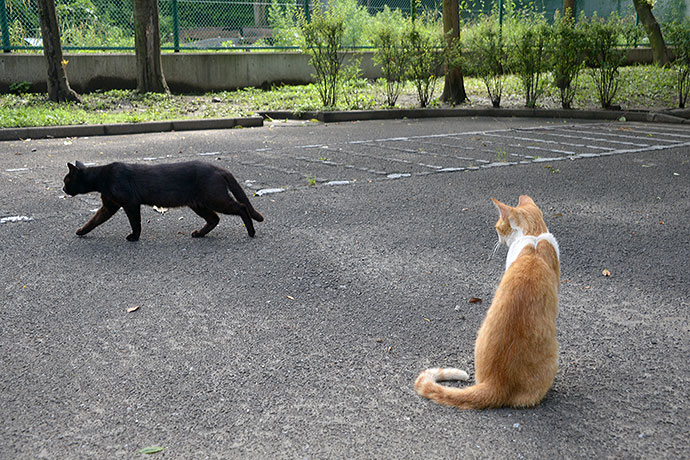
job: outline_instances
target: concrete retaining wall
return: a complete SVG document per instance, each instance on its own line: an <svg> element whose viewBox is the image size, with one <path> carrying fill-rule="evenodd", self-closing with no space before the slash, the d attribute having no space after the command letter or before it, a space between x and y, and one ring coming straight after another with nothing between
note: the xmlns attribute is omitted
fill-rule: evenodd
<svg viewBox="0 0 690 460"><path fill-rule="evenodd" d="M230 90L246 87L269 87L275 84L304 84L312 81L313 67L309 65L309 56L296 52L266 53L162 53L162 67L167 82L172 92L200 92ZM136 60L134 54L112 54L65 54L64 58L68 60L67 73L71 87L80 93L103 89L136 89ZM31 91L46 91L46 63L43 54L0 54L0 92L8 92L11 84L17 82L32 82ZM380 77L380 72L371 61L372 51L357 54L360 59L364 77L372 79ZM353 56L348 55L347 62Z"/></svg>
<svg viewBox="0 0 690 460"><path fill-rule="evenodd" d="M197 93L212 91L232 90L245 87L269 87L276 84L304 84L312 81L313 68L308 63L310 57L298 52L262 53L254 52L220 53L166 53L162 55L163 72L171 91ZM67 71L70 84L78 93L112 89L136 89L136 62L134 54L89 54L66 54L65 59L69 61ZM18 82L31 82L31 91L46 92L46 63L43 54L0 54L0 92L8 92L11 84ZM372 51L357 53L361 60L363 76L369 79L375 79L381 76L380 70L372 64ZM628 63L651 63L651 50L644 48L629 50ZM348 60L353 57L349 53Z"/></svg>

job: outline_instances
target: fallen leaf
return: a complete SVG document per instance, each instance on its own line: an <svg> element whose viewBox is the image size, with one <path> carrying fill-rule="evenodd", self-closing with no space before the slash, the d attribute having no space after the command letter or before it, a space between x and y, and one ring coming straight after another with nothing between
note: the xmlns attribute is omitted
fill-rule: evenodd
<svg viewBox="0 0 690 460"><path fill-rule="evenodd" d="M294 297L293 297L289 295L285 296L290 300L294 300Z"/></svg>
<svg viewBox="0 0 690 460"><path fill-rule="evenodd" d="M468 303L481 303L484 301L481 298L473 297L470 299L469 299Z"/></svg>
<svg viewBox="0 0 690 460"><path fill-rule="evenodd" d="M560 213L556 213L552 216L555 218L558 218L563 216L563 214L559 212Z"/></svg>
<svg viewBox="0 0 690 460"><path fill-rule="evenodd" d="M138 452L142 454L154 454L160 452L164 450L164 447L158 446L150 446L152 447L147 447L140 450Z"/></svg>
<svg viewBox="0 0 690 460"><path fill-rule="evenodd" d="M141 306L133 306L135 307L131 307L127 309L128 314L129 313L137 311L140 307Z"/></svg>
<svg viewBox="0 0 690 460"><path fill-rule="evenodd" d="M611 272L607 269L605 269L602 271L602 275L606 277L610 277L611 276Z"/></svg>
<svg viewBox="0 0 690 460"><path fill-rule="evenodd" d="M425 317L424 319L426 322L430 322L430 319Z"/></svg>
<svg viewBox="0 0 690 460"><path fill-rule="evenodd" d="M392 349L392 346L389 346L387 351L389 352L387 353L390 353Z"/></svg>

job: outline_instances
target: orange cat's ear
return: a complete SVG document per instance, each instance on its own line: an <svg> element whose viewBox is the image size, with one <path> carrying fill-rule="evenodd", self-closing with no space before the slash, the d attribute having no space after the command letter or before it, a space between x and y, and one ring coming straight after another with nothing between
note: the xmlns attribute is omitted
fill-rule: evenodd
<svg viewBox="0 0 690 460"><path fill-rule="evenodd" d="M499 211L501 219L508 220L509 217L511 212L511 207L500 202L494 198L492 198L492 200Z"/></svg>
<svg viewBox="0 0 690 460"><path fill-rule="evenodd" d="M535 204L533 200L529 196L525 195L521 195L519 199L519 203L518 206L520 206L530 204Z"/></svg>

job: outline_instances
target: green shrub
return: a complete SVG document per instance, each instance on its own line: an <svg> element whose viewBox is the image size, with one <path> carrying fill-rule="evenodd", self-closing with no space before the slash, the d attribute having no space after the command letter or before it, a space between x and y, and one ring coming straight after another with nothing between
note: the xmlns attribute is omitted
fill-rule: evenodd
<svg viewBox="0 0 690 460"><path fill-rule="evenodd" d="M381 69L385 86L385 98L388 106L395 106L405 80L405 74L408 64L408 57L403 42L404 25L406 20L398 10L391 11L386 5L383 11L376 15L376 20L372 29L373 43L376 48L373 57L373 62Z"/></svg>
<svg viewBox="0 0 690 460"><path fill-rule="evenodd" d="M534 108L538 99L544 90L544 81L542 76L549 66L546 54L546 46L549 40L550 29L542 16L528 12L524 14L515 14L510 19L511 26L506 31L506 39L511 45L508 49L508 68L518 76L522 84L525 100L525 107Z"/></svg>
<svg viewBox="0 0 690 460"><path fill-rule="evenodd" d="M286 2L283 0L272 0L268 10L268 22L273 30L273 45L278 46L290 47L293 46L300 46L301 40L301 30L298 18L299 15L296 3L292 2Z"/></svg>
<svg viewBox="0 0 690 460"><path fill-rule="evenodd" d="M607 20L600 18L596 14L587 20L583 14L578 21L578 25L585 39L585 52L589 73L595 85L602 108L615 108L612 104L618 90L620 79L619 69L625 62L627 50L625 46L635 42L639 35L639 30L628 21L621 20L614 12Z"/></svg>
<svg viewBox="0 0 690 460"><path fill-rule="evenodd" d="M571 16L564 17L557 11L554 17L551 38L549 45L550 51L550 67L552 71L553 83L560 93L560 101L563 109L570 109L577 90L578 78L584 66L584 57L582 51L585 46L585 39L581 29L577 29Z"/></svg>
<svg viewBox="0 0 690 460"><path fill-rule="evenodd" d="M491 16L482 16L479 21L464 34L463 45L466 51L463 58L463 68L469 75L475 75L482 80L485 86L493 107L500 108L504 82L504 73L507 56L506 49L497 20Z"/></svg>
<svg viewBox="0 0 690 460"><path fill-rule="evenodd" d="M300 13L299 20L303 41L301 46L303 51L311 56L310 62L316 72L315 76L322 102L325 107L335 107L337 100L337 92L344 55L342 51L344 32L344 18L335 10L322 8L320 2L315 2L309 22L304 14Z"/></svg>
<svg viewBox="0 0 690 460"><path fill-rule="evenodd" d="M682 21L676 21L666 24L664 33L669 44L672 44L675 58L672 64L676 72L676 81L678 93L678 104L679 108L685 108L690 90L690 19L686 18Z"/></svg>
<svg viewBox="0 0 690 460"><path fill-rule="evenodd" d="M9 87L10 92L19 95L27 93L30 91L32 83L27 81L19 81L17 82L13 82Z"/></svg>
<svg viewBox="0 0 690 460"><path fill-rule="evenodd" d="M437 79L442 70L442 65L446 60L445 45L446 45L438 19L430 14L424 14L416 19L408 22L408 26L403 34L403 41L407 57L407 67L406 76L415 85L419 102L421 107L427 107L432 99Z"/></svg>
<svg viewBox="0 0 690 460"><path fill-rule="evenodd" d="M327 4L333 15L343 18L344 24L343 43L343 47L352 47L371 46L371 31L373 19L369 14L364 6L358 4L357 0L330 0Z"/></svg>

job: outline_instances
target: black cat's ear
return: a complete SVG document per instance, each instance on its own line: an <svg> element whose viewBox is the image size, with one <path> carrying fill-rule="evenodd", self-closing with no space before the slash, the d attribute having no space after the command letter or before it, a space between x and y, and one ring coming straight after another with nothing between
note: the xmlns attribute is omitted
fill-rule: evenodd
<svg viewBox="0 0 690 460"><path fill-rule="evenodd" d="M85 165L81 162L77 160L75 163L76 167L79 169L85 169Z"/></svg>
<svg viewBox="0 0 690 460"><path fill-rule="evenodd" d="M77 171L77 167L74 165L70 163L67 163L67 165L70 173L71 172L75 172Z"/></svg>

